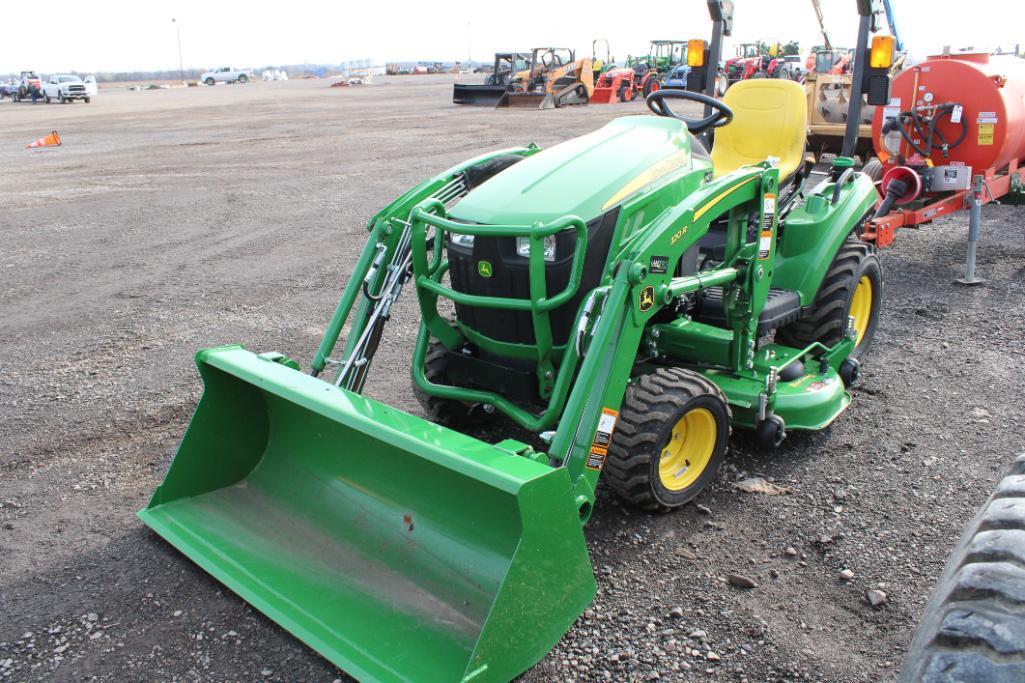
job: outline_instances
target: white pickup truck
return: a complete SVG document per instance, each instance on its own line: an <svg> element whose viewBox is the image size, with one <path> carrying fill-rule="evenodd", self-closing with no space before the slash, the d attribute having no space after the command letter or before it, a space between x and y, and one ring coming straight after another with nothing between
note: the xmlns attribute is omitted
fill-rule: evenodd
<svg viewBox="0 0 1025 683"><path fill-rule="evenodd" d="M44 100L48 103L55 99L61 103L69 103L77 99L89 103L93 94L80 77L73 75L54 75L42 86Z"/></svg>
<svg viewBox="0 0 1025 683"><path fill-rule="evenodd" d="M202 74L200 78L201 82L207 85L213 85L218 82L232 83L237 82L242 83L246 83L253 77L253 73L251 69L236 69L232 67L221 67L216 69Z"/></svg>

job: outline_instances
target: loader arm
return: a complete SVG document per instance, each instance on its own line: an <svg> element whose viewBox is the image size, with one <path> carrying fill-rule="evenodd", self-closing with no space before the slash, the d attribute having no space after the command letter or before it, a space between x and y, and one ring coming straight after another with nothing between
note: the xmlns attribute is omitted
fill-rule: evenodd
<svg viewBox="0 0 1025 683"><path fill-rule="evenodd" d="M336 382L348 379L342 376L348 360L355 362L354 353L361 339L370 342L373 336L379 337L380 330L368 330L369 324L383 324L387 319L387 311L382 311L386 317L374 319L373 312L380 307L378 297L391 296L393 292L382 292L383 287L390 279L401 288L402 281L394 279L397 274L391 267L398 268L406 261L409 248L407 230L412 209L427 198L448 204L465 194L467 188L461 176L466 170L500 157L512 155L526 157L539 152L540 148L532 144L525 147L510 148L482 155L461 163L410 189L379 212L368 221L369 238L355 266L311 364L311 374L318 376L328 364L338 367ZM362 358L363 362L348 388L360 391L372 361L375 346L368 346ZM351 314L352 322L340 359L332 359L331 355Z"/></svg>

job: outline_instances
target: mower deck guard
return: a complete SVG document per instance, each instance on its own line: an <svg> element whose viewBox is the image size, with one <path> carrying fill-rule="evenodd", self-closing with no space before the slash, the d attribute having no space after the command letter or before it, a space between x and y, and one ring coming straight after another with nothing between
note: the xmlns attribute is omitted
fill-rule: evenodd
<svg viewBox="0 0 1025 683"><path fill-rule="evenodd" d="M232 346L201 351L196 358L206 389L168 473L140 518L198 565L328 659L361 680L508 681L543 658L589 603L596 588L568 473L525 458L336 387L263 356Z"/></svg>

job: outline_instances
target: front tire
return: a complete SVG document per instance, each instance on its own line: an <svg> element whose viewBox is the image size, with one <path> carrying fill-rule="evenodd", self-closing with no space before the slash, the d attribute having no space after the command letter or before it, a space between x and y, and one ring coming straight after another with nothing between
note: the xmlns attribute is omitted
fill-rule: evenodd
<svg viewBox="0 0 1025 683"><path fill-rule="evenodd" d="M605 465L606 478L617 495L646 510L667 511L691 502L714 478L728 448L731 414L726 399L718 387L698 373L678 368L662 368L638 378L627 389Z"/></svg>
<svg viewBox="0 0 1025 683"><path fill-rule="evenodd" d="M62 92L59 91L58 94L57 98L59 103L63 104L65 103L65 99Z"/></svg>
<svg viewBox="0 0 1025 683"><path fill-rule="evenodd" d="M424 411L431 420L447 427L458 429L470 428L480 423L482 411L480 407L454 400L438 397L424 392L413 382L413 392ZM430 342L425 358L424 369L426 378L430 383L445 384L450 383L446 376L447 362L447 350L441 342L435 340Z"/></svg>
<svg viewBox="0 0 1025 683"><path fill-rule="evenodd" d="M841 340L847 328L847 318L853 315L857 342L851 357L860 361L868 351L878 325L882 288L882 274L875 247L850 236L843 244L826 274L809 311L799 320L778 331L781 342L800 349L816 341L831 347Z"/></svg>
<svg viewBox="0 0 1025 683"><path fill-rule="evenodd" d="M203 82L208 86L213 86L215 83L215 79L211 77L209 77Z"/></svg>

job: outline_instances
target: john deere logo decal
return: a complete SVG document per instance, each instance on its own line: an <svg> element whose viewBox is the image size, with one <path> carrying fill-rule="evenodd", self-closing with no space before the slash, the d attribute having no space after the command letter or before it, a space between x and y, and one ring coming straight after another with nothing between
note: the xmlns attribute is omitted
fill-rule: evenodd
<svg viewBox="0 0 1025 683"><path fill-rule="evenodd" d="M479 275L483 277L488 278L492 277L493 271L492 265L489 261L483 260L479 260L477 266Z"/></svg>
<svg viewBox="0 0 1025 683"><path fill-rule="evenodd" d="M654 304L654 287L649 285L641 291L639 299L639 308L641 312L647 312Z"/></svg>

